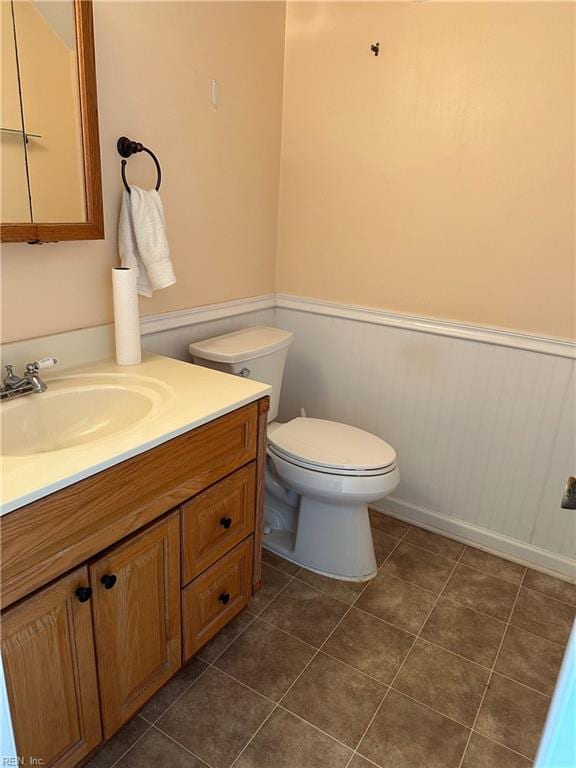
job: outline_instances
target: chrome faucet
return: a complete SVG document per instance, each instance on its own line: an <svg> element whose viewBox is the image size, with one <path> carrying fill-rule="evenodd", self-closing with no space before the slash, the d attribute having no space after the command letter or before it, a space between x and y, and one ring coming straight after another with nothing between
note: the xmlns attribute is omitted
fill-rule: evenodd
<svg viewBox="0 0 576 768"><path fill-rule="evenodd" d="M21 377L17 376L12 365L5 365L6 373L0 391L0 401L12 399L30 394L46 392L47 384L39 377L39 370L54 367L58 362L56 358L49 357L30 363L25 366L25 374Z"/></svg>

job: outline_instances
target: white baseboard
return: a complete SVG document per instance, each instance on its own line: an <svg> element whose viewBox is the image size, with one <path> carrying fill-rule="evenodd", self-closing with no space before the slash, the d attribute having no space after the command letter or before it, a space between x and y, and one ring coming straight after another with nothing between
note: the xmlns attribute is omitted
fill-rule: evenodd
<svg viewBox="0 0 576 768"><path fill-rule="evenodd" d="M576 561L529 544L448 516L401 500L392 496L370 506L376 510L455 540L478 548L495 555L504 557L513 561L570 581L576 581Z"/></svg>

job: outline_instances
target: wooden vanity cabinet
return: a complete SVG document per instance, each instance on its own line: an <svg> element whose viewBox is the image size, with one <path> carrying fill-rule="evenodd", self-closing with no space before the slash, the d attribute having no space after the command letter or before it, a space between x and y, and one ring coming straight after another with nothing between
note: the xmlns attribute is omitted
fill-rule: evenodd
<svg viewBox="0 0 576 768"><path fill-rule="evenodd" d="M6 611L2 617L2 656L14 734L19 756L25 759L24 765L38 764L50 768L73 768L102 741L91 607L89 596L88 567L81 567L40 592Z"/></svg>
<svg viewBox="0 0 576 768"><path fill-rule="evenodd" d="M27 758L40 758L44 766L74 766L104 739L116 732L181 666L180 567L179 513L174 513L110 550L88 567L82 567L9 610L2 617L2 652L16 741L20 754Z"/></svg>
<svg viewBox="0 0 576 768"><path fill-rule="evenodd" d="M246 606L259 585L263 513L263 494L268 398L264 398L134 458L11 513L1 519L0 562L4 608L2 615L2 656L18 756L31 765L33 757L49 768L75 768L127 721L204 644Z"/></svg>

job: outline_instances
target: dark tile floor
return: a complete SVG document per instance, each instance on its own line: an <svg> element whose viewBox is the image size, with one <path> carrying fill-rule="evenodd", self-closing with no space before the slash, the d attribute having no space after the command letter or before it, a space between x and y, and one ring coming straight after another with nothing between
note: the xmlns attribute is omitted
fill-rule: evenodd
<svg viewBox="0 0 576 768"><path fill-rule="evenodd" d="M576 586L412 526L374 511L371 516L380 571L368 585L339 582L306 571L265 552L262 589L247 609L206 646L89 763L90 768L318 768L522 768L532 765L576 607Z"/></svg>

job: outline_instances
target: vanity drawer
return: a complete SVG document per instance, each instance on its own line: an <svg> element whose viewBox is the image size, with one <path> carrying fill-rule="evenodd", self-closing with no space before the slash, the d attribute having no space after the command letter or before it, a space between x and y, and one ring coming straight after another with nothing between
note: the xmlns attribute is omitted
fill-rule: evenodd
<svg viewBox="0 0 576 768"><path fill-rule="evenodd" d="M254 525L256 462L252 462L196 497L182 507L182 584L185 585L218 560L253 531Z"/></svg>
<svg viewBox="0 0 576 768"><path fill-rule="evenodd" d="M226 624L246 607L251 597L252 585L252 564L253 538L249 537L182 590L182 613L184 661L188 659Z"/></svg>

